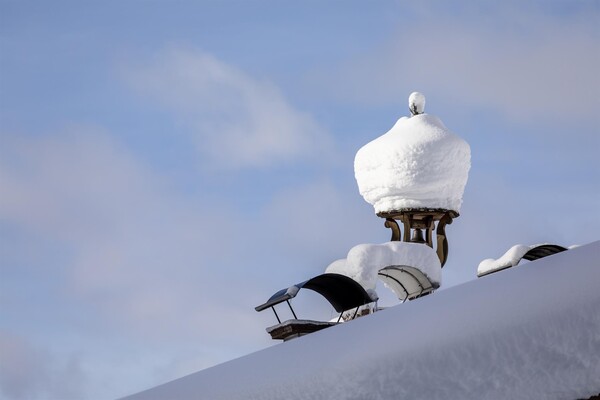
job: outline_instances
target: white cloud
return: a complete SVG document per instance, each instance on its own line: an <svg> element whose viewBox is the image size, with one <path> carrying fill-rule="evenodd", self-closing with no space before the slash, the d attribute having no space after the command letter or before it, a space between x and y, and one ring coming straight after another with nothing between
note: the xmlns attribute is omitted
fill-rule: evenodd
<svg viewBox="0 0 600 400"><path fill-rule="evenodd" d="M82 390L84 386L84 374L78 358L72 355L66 359L58 359L48 352L35 346L24 338L4 331L0 331L0 352L2 359L0 366L0 392L3 398L18 399L70 399L81 398L83 394Z"/></svg>
<svg viewBox="0 0 600 400"><path fill-rule="evenodd" d="M129 66L125 69L125 78L135 90L167 108L186 128L181 132L188 132L198 152L204 159L204 166L220 169L236 169L246 167L266 167L304 159L325 161L333 156L331 135L310 115L295 108L285 97L278 88L268 81L257 79L205 52L178 48L162 51L149 63L135 67Z"/></svg>
<svg viewBox="0 0 600 400"><path fill-rule="evenodd" d="M10 262L1 267L15 287L36 287L32 297L18 295L18 291L3 294L3 299L12 305L5 318L17 318L22 327L15 327L25 337L33 336L31 325L44 331L43 338L31 339L41 350L57 344L66 330L79 339L87 361L94 366L95 382L103 375L109 382L125 371L110 365L117 356L105 363L101 353L115 351L104 347L107 341L119 342L131 340L129 351L148 352L160 343L168 349L197 348L199 353L208 352L208 358L196 357L193 363L198 369L248 351L261 343L263 323L254 314L252 300L256 289L235 278L236 266L232 261L243 261L250 270L253 260L243 260L247 245L232 227L235 221L225 200L216 205L201 196L179 193L160 174L144 165L106 132L93 128L78 126L58 134L34 137L3 134L0 152L0 221L4 233L17 232L18 249L2 249L12 259L22 259L18 266ZM61 315L49 325L41 327L34 321L27 322L21 317L37 307ZM129 381L138 379L148 385L174 376L151 377L146 370L140 369L128 380L119 380L115 390L123 390ZM37 255L34 259L16 254L22 249ZM19 385L10 383L8 388L19 398ZM167 353L158 364L173 362ZM237 330L241 325L248 332L240 336ZM22 378L10 375L11 382ZM213 348L224 349L216 355ZM91 346L98 339L103 344ZM128 361L130 367L135 369L135 363Z"/></svg>
<svg viewBox="0 0 600 400"><path fill-rule="evenodd" d="M464 11L460 16L435 13L431 10L403 21L396 32L382 45L356 59L348 61L326 74L312 76L314 84L320 88L325 87L337 98L363 105L383 105L394 102L404 107L408 94L414 90L437 95L460 108L489 107L500 111L511 118L519 121L554 120L558 118L594 118L599 105L600 81L597 76L600 65L600 53L598 49L598 32L594 18L554 18L527 7L510 11L494 9L468 13ZM502 12L502 17L493 19L489 18L488 12Z"/></svg>
<svg viewBox="0 0 600 400"><path fill-rule="evenodd" d="M138 327L142 332L151 325L155 334L162 337L162 329L169 331L168 324L156 324L157 320L174 321L186 314L192 316L199 312L198 304L217 297L220 290L215 284L226 273L220 270L220 263L228 264L244 250L244 246L230 243L239 239L235 230L231 229L234 217L227 211L234 208L221 198L219 204L213 203L199 195L187 195L179 192L157 172L144 165L105 132L90 127L74 127L65 133L40 137L20 137L4 135L3 142L6 146L0 161L0 219L6 227L19 227L31 239L51 240L71 255L65 279L73 293L106 308L106 313L123 323ZM216 317L223 311L213 306L213 311L203 311ZM221 302L224 308L232 303Z"/></svg>

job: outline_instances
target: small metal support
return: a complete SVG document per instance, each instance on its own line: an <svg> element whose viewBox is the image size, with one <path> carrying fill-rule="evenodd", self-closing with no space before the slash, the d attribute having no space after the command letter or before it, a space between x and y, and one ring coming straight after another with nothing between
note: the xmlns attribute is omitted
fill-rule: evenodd
<svg viewBox="0 0 600 400"><path fill-rule="evenodd" d="M281 323L281 321L274 307L271 307L277 319L278 323Z"/></svg>
<svg viewBox="0 0 600 400"><path fill-rule="evenodd" d="M294 317L294 319L298 319L289 301L290 300L286 300L286 302L288 305Z"/></svg>

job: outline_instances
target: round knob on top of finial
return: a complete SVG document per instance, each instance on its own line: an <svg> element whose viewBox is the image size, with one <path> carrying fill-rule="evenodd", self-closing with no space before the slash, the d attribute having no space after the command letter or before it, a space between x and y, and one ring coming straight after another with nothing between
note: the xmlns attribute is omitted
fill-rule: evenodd
<svg viewBox="0 0 600 400"><path fill-rule="evenodd" d="M424 114L425 101L426 103L425 97L422 93L418 92L414 92L410 94L408 101L410 111L413 116L415 115Z"/></svg>

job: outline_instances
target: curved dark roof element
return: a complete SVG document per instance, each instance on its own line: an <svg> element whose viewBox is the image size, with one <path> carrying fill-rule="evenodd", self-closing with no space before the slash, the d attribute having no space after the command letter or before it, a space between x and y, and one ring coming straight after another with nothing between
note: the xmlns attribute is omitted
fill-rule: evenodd
<svg viewBox="0 0 600 400"><path fill-rule="evenodd" d="M422 271L414 267L403 265L392 265L379 270L378 275L379 279L383 281L396 295L400 301L411 300L430 293L440 285L434 285Z"/></svg>
<svg viewBox="0 0 600 400"><path fill-rule="evenodd" d="M298 291L303 288L312 290L320 294L328 300L337 312L341 312L350 309L370 303L373 301L369 295L359 283L344 275L332 273L327 273L317 276L306 281L281 290L277 292L265 303L254 308L258 312L295 297Z"/></svg>
<svg viewBox="0 0 600 400"><path fill-rule="evenodd" d="M559 245L549 244L544 244L535 247L531 249L523 255L522 259L529 260L527 261L532 261L552 255L568 250L568 249L564 247Z"/></svg>
<svg viewBox="0 0 600 400"><path fill-rule="evenodd" d="M350 309L370 303L373 301L369 295L359 283L352 279L344 275L332 273L326 273L315 277L297 286L303 288L312 290L320 294L328 300L337 312L341 312Z"/></svg>

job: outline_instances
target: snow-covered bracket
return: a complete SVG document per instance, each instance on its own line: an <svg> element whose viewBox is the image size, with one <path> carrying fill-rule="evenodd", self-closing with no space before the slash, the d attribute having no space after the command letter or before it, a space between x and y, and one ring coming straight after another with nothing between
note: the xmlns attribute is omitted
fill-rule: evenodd
<svg viewBox="0 0 600 400"><path fill-rule="evenodd" d="M518 265L522 259L532 261L559 253L567 250L573 246L567 248L559 245L551 244L538 244L529 246L520 244L512 247L502 256L497 259L486 259L480 262L477 271L477 276L481 277L507 269Z"/></svg>
<svg viewBox="0 0 600 400"><path fill-rule="evenodd" d="M344 275L333 273L324 273L306 281L281 290L272 295L265 303L254 308L259 312L271 307L279 323L266 329L273 339L286 341L290 339L302 336L341 323L343 316L351 315L350 319L356 318L360 308L377 300L372 298L362 286L354 280ZM320 321L300 319L299 320L290 302L298 293L300 289L310 289L325 297L340 315L337 321ZM294 318L282 322L274 306L286 302ZM352 314L344 312L349 310L353 310Z"/></svg>

